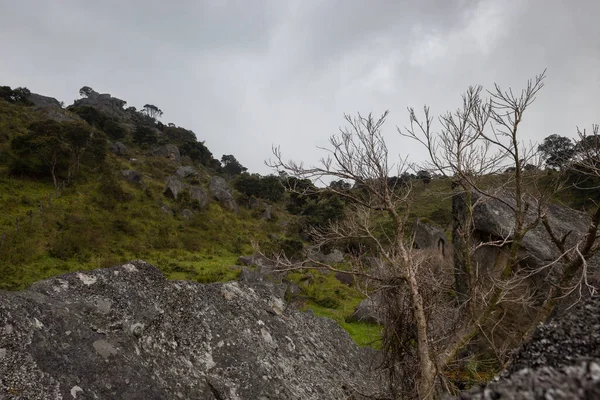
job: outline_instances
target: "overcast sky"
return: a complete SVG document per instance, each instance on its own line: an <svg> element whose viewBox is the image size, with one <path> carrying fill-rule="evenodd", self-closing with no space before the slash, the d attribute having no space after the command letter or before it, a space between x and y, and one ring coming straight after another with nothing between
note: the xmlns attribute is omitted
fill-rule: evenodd
<svg viewBox="0 0 600 400"><path fill-rule="evenodd" d="M263 160L269 158L272 144L280 145L285 157L314 162L320 158L319 149L343 122L343 113L391 111L385 130L390 150L417 161L425 156L419 145L399 137L394 126L408 124L406 106L422 107L426 102L436 114L460 106L460 96L469 85L524 87L527 80L547 68L547 84L525 118L523 135L526 140L540 141L551 133L574 137L576 125L584 127L600 121L600 0L431 0L397 1L357 0L176 0L128 0L0 0L0 85L22 86L71 104L85 84L102 93L110 93L139 108L149 102L164 110L163 120L193 130L218 159L223 154L232 154L253 172L270 173Z"/></svg>

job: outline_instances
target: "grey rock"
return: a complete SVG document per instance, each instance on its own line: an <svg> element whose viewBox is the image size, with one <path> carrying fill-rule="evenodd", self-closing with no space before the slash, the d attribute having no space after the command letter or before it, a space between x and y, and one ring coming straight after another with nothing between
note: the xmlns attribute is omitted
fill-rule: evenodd
<svg viewBox="0 0 600 400"><path fill-rule="evenodd" d="M205 208L208 204L208 200L209 202L208 196L206 192L202 187L196 186L188 186L188 190L190 194L190 198L193 200L197 201L199 204L200 208Z"/></svg>
<svg viewBox="0 0 600 400"><path fill-rule="evenodd" d="M187 220L193 218L194 214L191 210L187 209L184 209L182 212L182 217Z"/></svg>
<svg viewBox="0 0 600 400"><path fill-rule="evenodd" d="M594 296L579 303L565 314L537 328L530 341L526 342L516 353L510 367L491 383L484 387L477 387L460 396L461 399L581 399L593 399L600 398L600 297Z"/></svg>
<svg viewBox="0 0 600 400"><path fill-rule="evenodd" d="M161 206L161 211L168 215L173 216L173 211L169 209L166 205L162 205L164 206Z"/></svg>
<svg viewBox="0 0 600 400"><path fill-rule="evenodd" d="M57 108L62 109L61 103L55 98L41 95L36 93L30 93L27 99L36 107L41 109L48 108Z"/></svg>
<svg viewBox="0 0 600 400"><path fill-rule="evenodd" d="M132 183L142 183L142 176L138 171L132 170L122 170L121 173L124 178L128 181Z"/></svg>
<svg viewBox="0 0 600 400"><path fill-rule="evenodd" d="M110 144L110 151L117 155L119 155L124 156L128 154L128 148L121 142L118 141Z"/></svg>
<svg viewBox="0 0 600 400"><path fill-rule="evenodd" d="M447 242L447 238L443 229L433 225L418 221L416 225L415 232L414 243L416 247L420 249L437 248L444 248Z"/></svg>
<svg viewBox="0 0 600 400"><path fill-rule="evenodd" d="M123 107L127 104L125 101L112 96L109 94L102 94L92 91L88 96L74 101L73 105L68 107L70 108L78 106L90 106L111 117L119 119L129 119Z"/></svg>
<svg viewBox="0 0 600 400"><path fill-rule="evenodd" d="M352 315L347 318L347 322L362 322L376 324L380 324L383 320L381 313L381 308L378 294L375 294L370 297L363 300L355 309Z"/></svg>
<svg viewBox="0 0 600 400"><path fill-rule="evenodd" d="M193 177L198 175L197 171L192 167L190 166L181 166L176 170L176 174L182 178L184 178Z"/></svg>
<svg viewBox="0 0 600 400"><path fill-rule="evenodd" d="M272 206L268 204L267 204L265 208L265 210L262 217L264 219L262 220L268 221L272 220L273 216L272 213Z"/></svg>
<svg viewBox="0 0 600 400"><path fill-rule="evenodd" d="M499 192L494 194L499 200L491 198L483 199L481 195L473 192L473 202L475 206L473 213L474 226L480 236L490 236L498 238L511 238L514 230L514 214L509 205L514 205L514 199L510 193ZM524 263L532 267L539 267L557 259L560 254L543 225L540 223L528 232L523 239L521 252L520 256ZM548 222L559 238L570 231L567 244L580 240L584 236L590 222L590 217L584 213L560 205L550 204L547 211ZM536 217L536 207L530 199L531 204L526 218L529 223Z"/></svg>
<svg viewBox="0 0 600 400"><path fill-rule="evenodd" d="M176 163L180 164L181 160L179 149L176 145L172 144L167 144L157 148L152 151L152 155L155 156L168 158Z"/></svg>
<svg viewBox="0 0 600 400"><path fill-rule="evenodd" d="M213 176L210 180L210 190L211 194L214 198L218 200L221 205L228 210L234 212L239 212L239 208L233 196L233 192L231 188L225 180L221 177Z"/></svg>
<svg viewBox="0 0 600 400"><path fill-rule="evenodd" d="M163 194L168 197L175 199L177 199L178 195L185 190L186 187L184 183L179 180L176 176L171 176L166 179L166 185Z"/></svg>
<svg viewBox="0 0 600 400"><path fill-rule="evenodd" d="M214 399L364 399L363 395L390 397L379 374L371 370L376 351L357 347L346 333L334 321L294 310L270 291L235 282L204 285L195 282L167 281L156 268L141 260L117 267L69 274L39 282L22 292L0 292L0 398L13 399Z"/></svg>
<svg viewBox="0 0 600 400"><path fill-rule="evenodd" d="M327 254L322 253L318 248L308 248L307 251L307 255L311 258L315 259L317 261L328 264L338 264L344 262L344 253L337 249L334 249L331 253Z"/></svg>

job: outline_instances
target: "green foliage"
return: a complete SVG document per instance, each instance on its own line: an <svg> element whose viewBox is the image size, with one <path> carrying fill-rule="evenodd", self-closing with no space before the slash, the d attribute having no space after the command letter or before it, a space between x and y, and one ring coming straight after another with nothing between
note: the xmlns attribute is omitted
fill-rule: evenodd
<svg viewBox="0 0 600 400"><path fill-rule="evenodd" d="M154 105L150 104L145 104L143 108L142 113L153 119L159 118L163 115L163 111Z"/></svg>
<svg viewBox="0 0 600 400"><path fill-rule="evenodd" d="M78 105L69 109L84 120L90 125L105 132L112 140L118 140L124 138L127 132L118 121L108 116L104 113L93 107L85 105Z"/></svg>
<svg viewBox="0 0 600 400"><path fill-rule="evenodd" d="M194 161L199 163L210 169L217 171L221 169L221 165L218 160L214 159L212 154L203 142L188 141L183 143L180 147L180 152L182 155L190 157Z"/></svg>
<svg viewBox="0 0 600 400"><path fill-rule="evenodd" d="M302 241L294 238L274 236L268 241L264 241L261 246L262 251L269 256L276 256L281 254L285 255L288 259L301 259L303 255L303 245Z"/></svg>
<svg viewBox="0 0 600 400"><path fill-rule="evenodd" d="M193 131L180 127L169 124L161 129L167 138L169 142L180 146L186 143L196 143L196 136Z"/></svg>
<svg viewBox="0 0 600 400"><path fill-rule="evenodd" d="M234 188L249 198L253 196L259 198L273 202L278 202L284 197L285 189L278 176L271 175L263 177L258 174L253 174L243 173L235 178L232 183Z"/></svg>
<svg viewBox="0 0 600 400"><path fill-rule="evenodd" d="M31 93L27 88L23 87L19 87L14 89L14 90L9 87L11 86L0 86L0 97L10 103L13 103L25 105L32 105L28 98Z"/></svg>
<svg viewBox="0 0 600 400"><path fill-rule="evenodd" d="M221 159L222 166L222 170L230 176L235 176L247 171L247 168L240 164L238 160L232 155L223 155Z"/></svg>
<svg viewBox="0 0 600 400"><path fill-rule="evenodd" d="M77 173L84 154L88 153L91 155L85 159L90 164L98 164L103 161L106 153L106 138L99 132L94 133L87 124L78 121L58 122L54 120L44 120L31 123L26 134L14 137L11 142L11 148L13 155L12 169L13 173L41 176L51 176L56 187L59 176L70 182L73 173Z"/></svg>
<svg viewBox="0 0 600 400"><path fill-rule="evenodd" d="M541 152L545 160L545 163L548 167L562 169L572 158L575 154L575 147L572 140L566 137L565 137L554 134L545 138L543 142L538 147L538 151Z"/></svg>
<svg viewBox="0 0 600 400"><path fill-rule="evenodd" d="M158 143L158 138L155 131L154 127L147 124L140 123L136 124L132 135L135 143L143 147L154 145Z"/></svg>
<svg viewBox="0 0 600 400"><path fill-rule="evenodd" d="M79 91L80 96L83 97L89 97L92 93L96 93L95 92L91 87L87 86L83 86Z"/></svg>

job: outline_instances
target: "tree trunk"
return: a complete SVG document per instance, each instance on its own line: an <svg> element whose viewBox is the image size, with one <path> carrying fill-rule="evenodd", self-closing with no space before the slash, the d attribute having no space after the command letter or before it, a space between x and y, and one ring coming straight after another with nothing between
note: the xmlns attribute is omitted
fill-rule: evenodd
<svg viewBox="0 0 600 400"><path fill-rule="evenodd" d="M420 375L417 388L419 399L433 399L435 393L434 386L436 375L436 369L433 361L429 344L428 335L427 322L423 305L423 301L421 296L413 267L409 264L407 267L408 271L408 281L413 308L413 315L415 319L417 327L417 334Z"/></svg>
<svg viewBox="0 0 600 400"><path fill-rule="evenodd" d="M470 211L472 208L472 193L468 190L462 190L458 189L453 193L452 200L452 207L453 223L452 238L454 246L454 271L455 289L459 304L463 304L469 299L470 287L471 262L470 258L469 241L472 229L472 220Z"/></svg>

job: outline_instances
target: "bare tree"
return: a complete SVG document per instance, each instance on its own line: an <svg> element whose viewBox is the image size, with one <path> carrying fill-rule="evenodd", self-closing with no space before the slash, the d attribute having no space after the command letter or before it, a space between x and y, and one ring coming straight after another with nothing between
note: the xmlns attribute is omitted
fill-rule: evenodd
<svg viewBox="0 0 600 400"><path fill-rule="evenodd" d="M349 216L344 222L334 224L326 230L318 233L321 243L352 237L368 242L387 266L385 269L363 274L376 284L383 297L387 316L385 324L384 349L394 360L387 364L391 376L397 375L396 361L404 362L402 373L405 383L414 382L412 394L424 399L433 398L437 373L436 361L431 347L427 313L422 294L422 287L419 275L423 261L414 256L407 226L412 188L410 184L389 184L388 177L401 174L407 167L405 160L400 160L395 164L388 159L388 151L381 129L388 115L387 111L377 119L373 115L352 117L346 114L347 127L341 128L339 134L330 137L328 148L322 148L329 154L316 166L306 167L301 163L284 160L278 147L273 149L275 160L268 163L271 167L286 171L294 176L319 180L329 178L353 181L358 189L341 191L336 185L330 185L327 189L347 199L351 205ZM381 230L376 215L391 219L393 229L389 231ZM412 338L416 344L416 352L408 345ZM407 339L407 332L415 334ZM397 326L402 322L407 325L401 327Z"/></svg>

